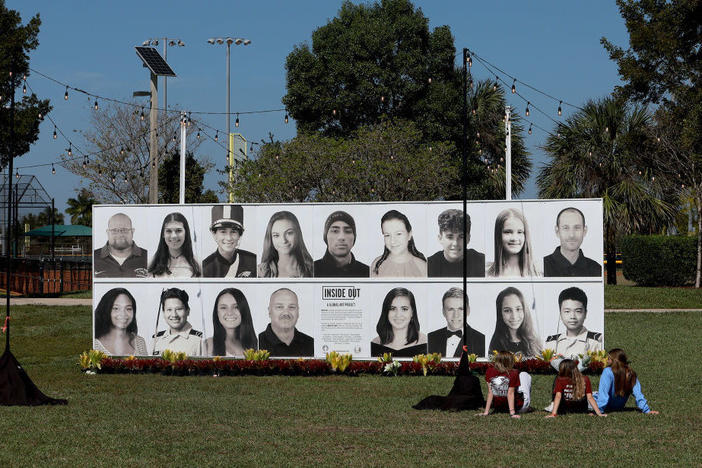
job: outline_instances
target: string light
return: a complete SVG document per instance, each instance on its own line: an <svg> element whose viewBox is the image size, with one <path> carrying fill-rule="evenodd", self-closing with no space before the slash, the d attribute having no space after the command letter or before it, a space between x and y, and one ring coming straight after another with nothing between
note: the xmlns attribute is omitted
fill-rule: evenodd
<svg viewBox="0 0 702 468"><path fill-rule="evenodd" d="M496 91L498 87L498 79L496 76L496 80L493 85L493 91Z"/></svg>
<svg viewBox="0 0 702 468"><path fill-rule="evenodd" d="M515 94L516 92L516 77L515 79L514 77L513 82L511 89L512 94Z"/></svg>
<svg viewBox="0 0 702 468"><path fill-rule="evenodd" d="M54 140L58 139L57 138L57 128L58 127L54 126L53 137Z"/></svg>
<svg viewBox="0 0 702 468"><path fill-rule="evenodd" d="M64 96L64 100L68 101L68 86L66 86L66 88Z"/></svg>
<svg viewBox="0 0 702 468"><path fill-rule="evenodd" d="M289 118L287 112L286 113L284 119L284 121L287 125L289 121Z"/></svg>
<svg viewBox="0 0 702 468"><path fill-rule="evenodd" d="M430 76L428 79L428 84L431 84L432 83L432 79Z"/></svg>
<svg viewBox="0 0 702 468"><path fill-rule="evenodd" d="M85 169L86 169L87 165L87 160L84 158L82 165L82 168Z"/></svg>
<svg viewBox="0 0 702 468"><path fill-rule="evenodd" d="M69 142L68 155L68 156L72 156L72 143Z"/></svg>
<svg viewBox="0 0 702 468"><path fill-rule="evenodd" d="M528 130L528 134L531 135L532 133L532 125L531 123Z"/></svg>
<svg viewBox="0 0 702 468"><path fill-rule="evenodd" d="M531 102L527 101L527 107L526 105L525 115L528 116L530 115L530 108L529 110L530 103Z"/></svg>
<svg viewBox="0 0 702 468"><path fill-rule="evenodd" d="M145 118L144 113L144 109L142 106L140 114L140 120L143 121L144 121Z"/></svg>
<svg viewBox="0 0 702 468"><path fill-rule="evenodd" d="M559 104L557 112L560 117L562 114L562 101L559 101Z"/></svg>
<svg viewBox="0 0 702 468"><path fill-rule="evenodd" d="M125 151L123 147L121 147L120 150L120 155L124 156L123 155L125 154Z"/></svg>
<svg viewBox="0 0 702 468"><path fill-rule="evenodd" d="M115 183L116 179L116 175L114 172L112 175L112 179L111 177L113 183Z"/></svg>
<svg viewBox="0 0 702 468"><path fill-rule="evenodd" d="M216 142L218 142L218 131L217 129L216 134L214 140Z"/></svg>
<svg viewBox="0 0 702 468"><path fill-rule="evenodd" d="M471 68L473 63L472 61L472 57L469 55L468 54L467 59L468 67Z"/></svg>
<svg viewBox="0 0 702 468"><path fill-rule="evenodd" d="M197 133L196 138L199 140L201 136L200 133L200 128L198 128L198 132Z"/></svg>
<svg viewBox="0 0 702 468"><path fill-rule="evenodd" d="M101 176L102 176L102 169L100 165L98 165L98 175Z"/></svg>
<svg viewBox="0 0 702 468"><path fill-rule="evenodd" d="M176 142L177 140L176 134L174 132L173 139L172 138L173 142Z"/></svg>
<svg viewBox="0 0 702 468"><path fill-rule="evenodd" d="M23 85L22 91L24 95L25 94L27 93L26 81Z"/></svg>
<svg viewBox="0 0 702 468"><path fill-rule="evenodd" d="M381 103L384 103L385 99L385 98L382 94L380 99Z"/></svg>
<svg viewBox="0 0 702 468"><path fill-rule="evenodd" d="M100 108L99 107L97 99L96 98L94 104L94 108L96 111Z"/></svg>
<svg viewBox="0 0 702 468"><path fill-rule="evenodd" d="M335 110L334 108L332 112L333 116L336 116L337 112L336 108Z"/></svg>
<svg viewBox="0 0 702 468"><path fill-rule="evenodd" d="M17 169L16 171L16 175L15 173L16 179L19 179L20 177L20 175Z"/></svg>
<svg viewBox="0 0 702 468"><path fill-rule="evenodd" d="M235 127L237 127L238 129L239 125L239 118L238 113L235 121Z"/></svg>
<svg viewBox="0 0 702 468"><path fill-rule="evenodd" d="M53 162L51 166L51 171L52 175L57 173L56 172Z"/></svg>

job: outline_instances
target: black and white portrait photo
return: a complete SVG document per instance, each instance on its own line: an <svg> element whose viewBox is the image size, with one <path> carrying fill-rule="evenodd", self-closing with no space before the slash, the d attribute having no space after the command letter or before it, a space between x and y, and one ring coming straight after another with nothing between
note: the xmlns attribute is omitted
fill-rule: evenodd
<svg viewBox="0 0 702 468"><path fill-rule="evenodd" d="M324 224L323 239L327 248L322 258L314 262L314 276L319 278L348 277L365 278L369 277L369 266L357 260L352 251L358 234L354 218L347 212L339 210L332 213L327 217Z"/></svg>
<svg viewBox="0 0 702 468"><path fill-rule="evenodd" d="M428 353L439 353L447 357L460 357L462 351L464 322L464 310L463 303L465 298L466 308L466 319L470 314L470 306L469 299L460 288L452 287L446 291L441 299L441 310L446 322L446 326L428 333ZM485 356L485 335L474 329L465 322L465 342L468 354L475 354L479 356Z"/></svg>
<svg viewBox="0 0 702 468"><path fill-rule="evenodd" d="M602 266L596 261L584 255L581 246L588 231L583 212L576 207L567 207L559 212L556 218L555 232L561 242L550 255L544 257L544 276L549 277L596 277L602 275Z"/></svg>
<svg viewBox="0 0 702 468"><path fill-rule="evenodd" d="M122 212L111 215L107 223L107 241L105 245L95 250L93 260L94 274L96 278L127 278L147 277L147 250L138 246L133 239L135 230L130 217Z"/></svg>
<svg viewBox="0 0 702 468"><path fill-rule="evenodd" d="M428 277L463 277L462 269L464 254L464 241L463 226L465 221L466 229L465 244L469 245L471 237L471 218L461 210L455 209L447 209L438 215L438 242L443 248L428 258ZM472 248L468 248L465 253L466 271L466 277L485 277L485 255Z"/></svg>
<svg viewBox="0 0 702 468"><path fill-rule="evenodd" d="M576 359L590 351L599 351L603 349L602 333L588 330L584 325L587 316L588 298L585 292L580 288L573 286L562 290L558 297L558 303L560 323L565 330L561 332L547 337L545 347L551 349L567 358L572 358Z"/></svg>
<svg viewBox="0 0 702 468"><path fill-rule="evenodd" d="M286 357L303 356L314 356L314 339L298 330L296 326L301 313L297 294L289 288L280 288L271 294L268 306L268 312L270 321L265 330L259 334L259 348L269 351L272 356ZM306 311L307 314L313 311Z"/></svg>
<svg viewBox="0 0 702 468"><path fill-rule="evenodd" d="M247 278L256 277L256 254L239 248L244 229L243 208L239 205L216 205L211 208L211 222L209 230L217 246L216 250L203 260L203 277L209 277Z"/></svg>

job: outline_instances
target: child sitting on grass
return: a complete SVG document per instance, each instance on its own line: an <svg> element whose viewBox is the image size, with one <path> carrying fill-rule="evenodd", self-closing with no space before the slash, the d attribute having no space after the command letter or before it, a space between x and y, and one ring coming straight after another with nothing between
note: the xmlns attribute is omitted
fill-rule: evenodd
<svg viewBox="0 0 702 468"><path fill-rule="evenodd" d="M552 418L557 416L560 410L561 414L569 412L588 412L588 403L597 415L607 417L600 410L592 394L591 384L588 376L583 376L578 369L576 361L569 359L564 359L559 366L559 373L554 385L553 396L553 407L550 414L545 418Z"/></svg>
<svg viewBox="0 0 702 468"><path fill-rule="evenodd" d="M515 358L513 353L506 351L499 351L494 360L493 365L488 368L485 375L488 389L488 394L484 412L478 415L487 416L490 412L491 406L497 411L509 410L510 418L520 418L520 414L530 411L531 376L525 372L520 372L514 369Z"/></svg>
<svg viewBox="0 0 702 468"><path fill-rule="evenodd" d="M622 349L615 348L609 351L607 365L609 366L604 369L599 382L599 390L596 397L597 404L604 411L609 412L622 409L625 405L630 395L633 394L636 400L637 407L645 414L655 415L660 413L657 411L651 410L641 390L641 385L636 374L630 366L626 354Z"/></svg>

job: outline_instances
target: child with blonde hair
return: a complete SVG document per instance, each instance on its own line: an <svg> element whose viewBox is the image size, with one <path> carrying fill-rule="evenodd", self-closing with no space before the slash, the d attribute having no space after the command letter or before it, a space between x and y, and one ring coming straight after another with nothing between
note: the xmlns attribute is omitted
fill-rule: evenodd
<svg viewBox="0 0 702 468"><path fill-rule="evenodd" d="M581 374L576 361L569 359L563 359L559 366L559 373L554 385L553 396L553 406L551 412L546 418L551 418L556 417L559 413L559 409L561 414L569 412L586 412L589 410L588 403L594 412L599 416L607 417L600 410L592 394L591 384L589 378Z"/></svg>
<svg viewBox="0 0 702 468"><path fill-rule="evenodd" d="M531 376L525 372L520 372L514 368L515 364L515 357L513 353L506 351L498 351L491 366L487 369L485 377L488 389L488 394L484 412L479 414L486 417L490 412L491 406L496 411L508 410L511 418L521 418L520 414L530 411Z"/></svg>

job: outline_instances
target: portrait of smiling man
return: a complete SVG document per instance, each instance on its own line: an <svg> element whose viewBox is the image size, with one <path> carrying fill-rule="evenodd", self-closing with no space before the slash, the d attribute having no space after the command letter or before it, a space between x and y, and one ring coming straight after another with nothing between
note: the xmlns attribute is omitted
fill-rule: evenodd
<svg viewBox="0 0 702 468"><path fill-rule="evenodd" d="M189 297L186 291L176 288L171 288L163 291L160 299L161 313L168 328L158 332L152 336L154 340L152 355L160 355L167 349L176 352L184 352L189 356L197 356L202 355L202 332L194 330L188 319L190 312Z"/></svg>
<svg viewBox="0 0 702 468"><path fill-rule="evenodd" d="M442 313L446 321L446 327L428 333L428 353L439 353L447 357L461 357L463 341L463 304L464 296L463 289L452 287L443 294L442 301ZM465 323L466 335L465 343L469 354L475 354L479 356L485 356L485 336ZM470 307L469 300L466 294L465 298L466 308L466 317L470 316Z"/></svg>
<svg viewBox="0 0 702 468"><path fill-rule="evenodd" d="M343 211L335 211L327 217L324 227L323 238L327 248L324 257L314 262L314 277L369 277L369 266L356 260L351 250L355 244L357 232L355 222L351 215Z"/></svg>
<svg viewBox="0 0 702 468"><path fill-rule="evenodd" d="M125 277L147 277L147 250L137 246L133 239L134 230L131 219L125 213L117 213L108 219L107 234L108 239L104 247L94 250L94 277L106 277L110 278Z"/></svg>
<svg viewBox="0 0 702 468"><path fill-rule="evenodd" d="M602 268L599 263L585 256L580 248L587 233L584 214L578 209L574 207L569 207L560 211L556 219L555 231L560 241L560 245L552 253L544 258L544 277L596 277L602 275Z"/></svg>
<svg viewBox="0 0 702 468"><path fill-rule="evenodd" d="M251 252L239 249L239 243L244 232L243 215L243 208L239 205L218 205L212 207L212 222L210 226L210 230L217 247L216 251L203 260L203 277L256 277L256 255Z"/></svg>
<svg viewBox="0 0 702 468"><path fill-rule="evenodd" d="M575 287L569 287L561 292L558 299L560 319L566 329L565 333L559 333L547 337L545 348L551 349L567 358L577 359L579 355L583 355L589 351L598 351L603 350L602 333L589 331L584 325L587 314L588 297L582 289Z"/></svg>
<svg viewBox="0 0 702 468"><path fill-rule="evenodd" d="M270 352L272 356L289 357L314 355L314 339L296 329L296 325L300 314L298 298L294 292L287 288L281 288L271 294L268 308L270 321L265 331L259 334L259 349L264 349Z"/></svg>

